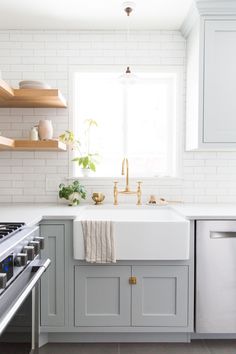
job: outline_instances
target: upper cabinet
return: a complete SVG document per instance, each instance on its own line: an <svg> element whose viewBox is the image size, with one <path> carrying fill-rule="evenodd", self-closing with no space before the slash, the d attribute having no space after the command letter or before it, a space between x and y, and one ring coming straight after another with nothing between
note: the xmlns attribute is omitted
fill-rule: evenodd
<svg viewBox="0 0 236 354"><path fill-rule="evenodd" d="M207 20L205 24L204 62L204 69L203 122L203 143L208 144L235 144L236 148L236 65L236 20L229 20L215 21Z"/></svg>
<svg viewBox="0 0 236 354"><path fill-rule="evenodd" d="M65 99L61 93L58 89L14 89L9 86L4 80L0 80L0 108L5 107L13 108L11 107L20 108L24 107L39 108L64 108L68 106Z"/></svg>
<svg viewBox="0 0 236 354"><path fill-rule="evenodd" d="M215 15L211 16L204 16L200 15L188 36L187 41L187 97L186 146L187 150L236 150L236 42L236 17Z"/></svg>

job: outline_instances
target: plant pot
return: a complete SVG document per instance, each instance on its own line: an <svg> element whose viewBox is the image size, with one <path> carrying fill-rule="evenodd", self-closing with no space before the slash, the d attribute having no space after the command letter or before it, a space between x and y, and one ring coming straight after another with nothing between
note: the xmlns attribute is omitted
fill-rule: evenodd
<svg viewBox="0 0 236 354"><path fill-rule="evenodd" d="M88 168L81 168L81 172L83 177L89 177L91 173L91 170Z"/></svg>
<svg viewBox="0 0 236 354"><path fill-rule="evenodd" d="M68 199L68 205L71 206L76 206L78 205L77 200L79 200L80 194L76 192L75 192L71 194Z"/></svg>

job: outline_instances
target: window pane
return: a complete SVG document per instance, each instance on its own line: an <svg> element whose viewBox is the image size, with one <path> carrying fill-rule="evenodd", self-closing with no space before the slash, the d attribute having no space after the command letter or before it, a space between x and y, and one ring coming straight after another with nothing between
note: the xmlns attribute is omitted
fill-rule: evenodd
<svg viewBox="0 0 236 354"><path fill-rule="evenodd" d="M134 84L124 85L119 80L119 73L77 73L76 78L77 118L79 135L83 135L82 124L85 119L95 119L98 123L98 129L94 129L91 139L91 152L99 152L101 159L96 176L115 176L120 175L120 167L122 159L126 155L130 160L132 176L141 176L173 175L173 169L175 154L175 101L176 91L175 78L174 74L136 73L139 78Z"/></svg>

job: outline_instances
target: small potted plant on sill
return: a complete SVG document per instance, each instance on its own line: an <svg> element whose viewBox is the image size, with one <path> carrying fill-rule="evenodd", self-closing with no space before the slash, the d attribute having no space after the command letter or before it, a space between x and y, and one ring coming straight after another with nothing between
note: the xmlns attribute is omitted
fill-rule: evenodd
<svg viewBox="0 0 236 354"><path fill-rule="evenodd" d="M81 172L84 177L88 177L91 171L96 173L96 165L98 162L99 153L91 153L90 141L91 137L90 138L92 128L97 127L97 122L91 119L87 119L84 123L85 124L84 141L84 148L82 151L80 140L76 140L73 132L68 130L63 133L63 134L59 136L59 140L63 142L69 146L72 150L76 150L79 152L79 156L75 157L72 161L76 162L81 168Z"/></svg>
<svg viewBox="0 0 236 354"><path fill-rule="evenodd" d="M62 184L59 185L59 197L68 200L68 205L71 206L75 206L79 204L80 203L80 199L85 199L86 197L86 191L84 186L80 184L80 183L77 179L70 184L66 185L62 183Z"/></svg>

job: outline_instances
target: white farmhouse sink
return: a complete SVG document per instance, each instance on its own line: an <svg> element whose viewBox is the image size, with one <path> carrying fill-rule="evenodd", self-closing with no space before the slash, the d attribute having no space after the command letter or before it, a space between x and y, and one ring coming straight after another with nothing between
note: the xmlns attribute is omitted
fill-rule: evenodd
<svg viewBox="0 0 236 354"><path fill-rule="evenodd" d="M74 258L80 260L84 260L84 246L81 220L110 220L114 222L114 232L116 247L116 254L117 260L184 260L189 259L189 244L190 236L189 221L183 218L170 207L132 206L105 206L89 206L80 212L82 213L74 220Z"/></svg>

